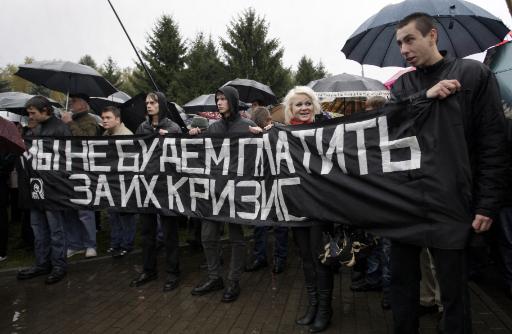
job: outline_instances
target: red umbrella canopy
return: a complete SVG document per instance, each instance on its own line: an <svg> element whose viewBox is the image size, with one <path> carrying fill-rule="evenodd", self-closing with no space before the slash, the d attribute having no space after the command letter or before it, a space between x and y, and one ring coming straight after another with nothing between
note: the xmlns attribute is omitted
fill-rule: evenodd
<svg viewBox="0 0 512 334"><path fill-rule="evenodd" d="M11 122L1 117L0 118L0 153L23 153L26 149L25 144L19 132L15 125Z"/></svg>

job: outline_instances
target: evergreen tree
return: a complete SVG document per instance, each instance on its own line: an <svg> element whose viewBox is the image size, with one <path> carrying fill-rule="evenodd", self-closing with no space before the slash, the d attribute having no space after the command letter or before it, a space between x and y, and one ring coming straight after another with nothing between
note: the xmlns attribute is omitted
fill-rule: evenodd
<svg viewBox="0 0 512 334"><path fill-rule="evenodd" d="M327 73L323 65L320 61L315 67L311 58L304 56L300 59L295 77L295 81L296 85L307 85L310 81L320 79L326 77Z"/></svg>
<svg viewBox="0 0 512 334"><path fill-rule="evenodd" d="M0 92L7 92L11 90L10 83L11 74L9 72L7 68L1 68L0 71Z"/></svg>
<svg viewBox="0 0 512 334"><path fill-rule="evenodd" d="M122 84L122 73L115 62L112 57L109 56L105 62L102 66L99 71L102 76L106 79L115 87L119 89L119 88Z"/></svg>
<svg viewBox="0 0 512 334"><path fill-rule="evenodd" d="M92 57L92 56L86 54L79 59L78 63L80 64L89 66L96 70L97 70L97 64L93 58Z"/></svg>
<svg viewBox="0 0 512 334"><path fill-rule="evenodd" d="M148 44L145 49L141 54L147 65L160 91L165 93L170 101L175 100L180 95L184 88L179 81L179 74L183 70L186 47L180 35L178 24L169 15L163 15L157 22L155 27L147 39ZM141 64L137 64L137 68L133 72L133 83L134 87L137 91L144 92L155 90Z"/></svg>
<svg viewBox="0 0 512 334"><path fill-rule="evenodd" d="M226 67L220 60L217 48L211 38L211 35L207 40L203 33L199 33L193 42L192 41L185 59L186 68L182 71L181 81L188 90L184 90L179 100L180 103L185 103L194 98L203 94L214 93L221 85L230 80Z"/></svg>
<svg viewBox="0 0 512 334"><path fill-rule="evenodd" d="M221 44L228 67L233 80L236 77L255 80L270 86L277 96L283 96L292 85L290 68L283 68L282 60L284 49L281 47L278 39L268 39L268 24L265 19L257 15L253 8L249 8L231 22L227 29L227 39L221 38Z"/></svg>

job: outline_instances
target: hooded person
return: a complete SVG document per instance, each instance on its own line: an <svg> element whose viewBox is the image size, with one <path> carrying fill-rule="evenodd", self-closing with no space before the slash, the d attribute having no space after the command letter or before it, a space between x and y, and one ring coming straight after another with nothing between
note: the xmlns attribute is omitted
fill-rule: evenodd
<svg viewBox="0 0 512 334"><path fill-rule="evenodd" d="M239 109L239 96L238 91L234 88L229 86L225 86L218 89L215 95L215 101L219 112L222 118L209 126L206 133L211 134L220 134L243 133L250 133L249 127L256 127L255 123L249 119L241 117ZM189 132L189 134L193 135L203 132L198 128L192 128Z"/></svg>
<svg viewBox="0 0 512 334"><path fill-rule="evenodd" d="M157 241L156 241L158 221L158 215L150 213L141 213L140 215L142 244L143 250L142 254L143 258L143 271L134 279L130 283L130 287L138 287L150 281L157 279L158 275L157 268ZM165 95L160 92L147 93L146 100L147 119L139 125L135 134L155 134L164 135L170 133L181 133L181 129L176 123L169 119L169 111ZM163 240L166 251L166 258L165 263L167 276L164 284L163 291L165 292L173 290L178 287L180 274L179 265L179 252L178 221L169 216L159 215L164 236Z"/></svg>
<svg viewBox="0 0 512 334"><path fill-rule="evenodd" d="M202 223L201 237L208 268L208 276L207 280L198 284L191 292L192 295L200 296L224 288L224 283L222 278L220 252L220 245L221 228L222 222L206 220ZM249 127L255 127L256 125L253 121L240 117L238 106L239 96L238 91L232 87L226 86L218 89L215 95L215 99L217 107L222 118L209 126L206 133L211 134L223 134L242 133L251 134ZM245 256L245 241L243 233L242 226L238 224L228 224L229 228L229 237L232 250L231 253L230 270L228 276L229 281L223 294L221 302L232 302L236 300L240 293L240 287L239 283L241 275L244 270ZM189 134L194 135L202 132L199 128L194 128L189 131Z"/></svg>
<svg viewBox="0 0 512 334"><path fill-rule="evenodd" d="M158 132L159 134L163 135L167 133L181 133L181 129L178 124L170 119L170 109L169 111L167 100L164 94L160 92L152 92L147 94L146 101L146 105L147 117L145 121L140 124L136 131L136 134L150 134Z"/></svg>

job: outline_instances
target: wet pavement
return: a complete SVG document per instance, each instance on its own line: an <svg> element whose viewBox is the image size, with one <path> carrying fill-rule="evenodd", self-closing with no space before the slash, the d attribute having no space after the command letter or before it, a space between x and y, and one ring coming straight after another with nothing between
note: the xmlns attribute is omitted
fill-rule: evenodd
<svg viewBox="0 0 512 334"><path fill-rule="evenodd" d="M181 256L182 274L180 288L166 293L162 292L165 276L163 271L157 280L138 288L129 288L129 283L141 269L141 254L132 254L121 260L107 258L77 261L70 265L67 277L60 283L50 286L44 284L44 276L25 281L16 281L14 271L0 273L0 333L206 333L308 333L307 328L295 325L294 320L305 310L306 302L302 276L296 251L290 249L289 262L285 272L279 275L272 275L270 267L254 273L244 273L241 283L242 291L240 298L235 303L225 304L220 302L222 291L199 297L191 296L190 291L206 274L198 268L203 260L202 254L184 247ZM391 312L382 310L380 304L381 294L377 292L354 293L350 291L350 273L345 269L335 277L334 312L331 326L326 333L391 333ZM473 326L475 334L492 333L512 333L511 315L494 302L492 298L480 288L471 283ZM437 316L431 315L421 318L421 333L436 333ZM223 258L228 259L228 251L226 247Z"/></svg>

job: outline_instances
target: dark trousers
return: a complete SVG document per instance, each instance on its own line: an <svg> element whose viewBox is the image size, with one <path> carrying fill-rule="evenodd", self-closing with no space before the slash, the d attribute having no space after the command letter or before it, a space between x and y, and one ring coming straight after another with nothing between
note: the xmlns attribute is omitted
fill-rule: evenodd
<svg viewBox="0 0 512 334"><path fill-rule="evenodd" d="M292 229L295 242L298 248L302 263L306 286L310 286L315 287L319 290L333 290L333 271L331 267L323 265L320 261L319 256L324 250L323 232L332 229L332 225L317 224L310 227L293 227Z"/></svg>
<svg viewBox="0 0 512 334"><path fill-rule="evenodd" d="M209 279L216 279L222 277L221 258L221 234L223 223L215 221L203 220L201 237L204 251L208 267L208 275ZM228 275L228 280L235 281L240 281L245 262L245 250L246 244L243 232L242 225L236 224L228 224L231 249L230 269Z"/></svg>
<svg viewBox="0 0 512 334"><path fill-rule="evenodd" d="M149 273L157 273L157 249L156 245L157 225L157 214L140 214L141 228L141 234L143 246L143 271ZM166 253L166 272L177 277L179 276L179 246L178 223L173 220L171 216L165 216L161 215L160 218L162 228L164 236L164 242Z"/></svg>
<svg viewBox="0 0 512 334"><path fill-rule="evenodd" d="M467 255L465 250L445 250L433 248L429 248L435 264L437 277L441 292L441 300L444 310L440 325L441 333L452 334L471 333L471 324L470 303L468 289L467 270ZM420 295L420 282L421 278L420 257L421 247L401 243L393 241L391 251L391 301L394 323L394 334L412 334L419 332L418 310Z"/></svg>
<svg viewBox="0 0 512 334"><path fill-rule="evenodd" d="M262 262L267 262L267 246L268 232L272 227L266 226L255 226L254 229L254 256L257 261ZM274 257L283 261L286 261L287 257L288 241L288 227L273 227L274 232Z"/></svg>
<svg viewBox="0 0 512 334"><path fill-rule="evenodd" d="M7 252L8 234L8 203L9 203L8 199L9 189L7 183L7 176L2 174L0 177L0 256L6 256Z"/></svg>
<svg viewBox="0 0 512 334"><path fill-rule="evenodd" d="M498 239L499 249L503 260L504 270L504 275L508 285L511 290L512 288L512 207L507 207L502 209L500 213L499 220L496 222L498 230Z"/></svg>

